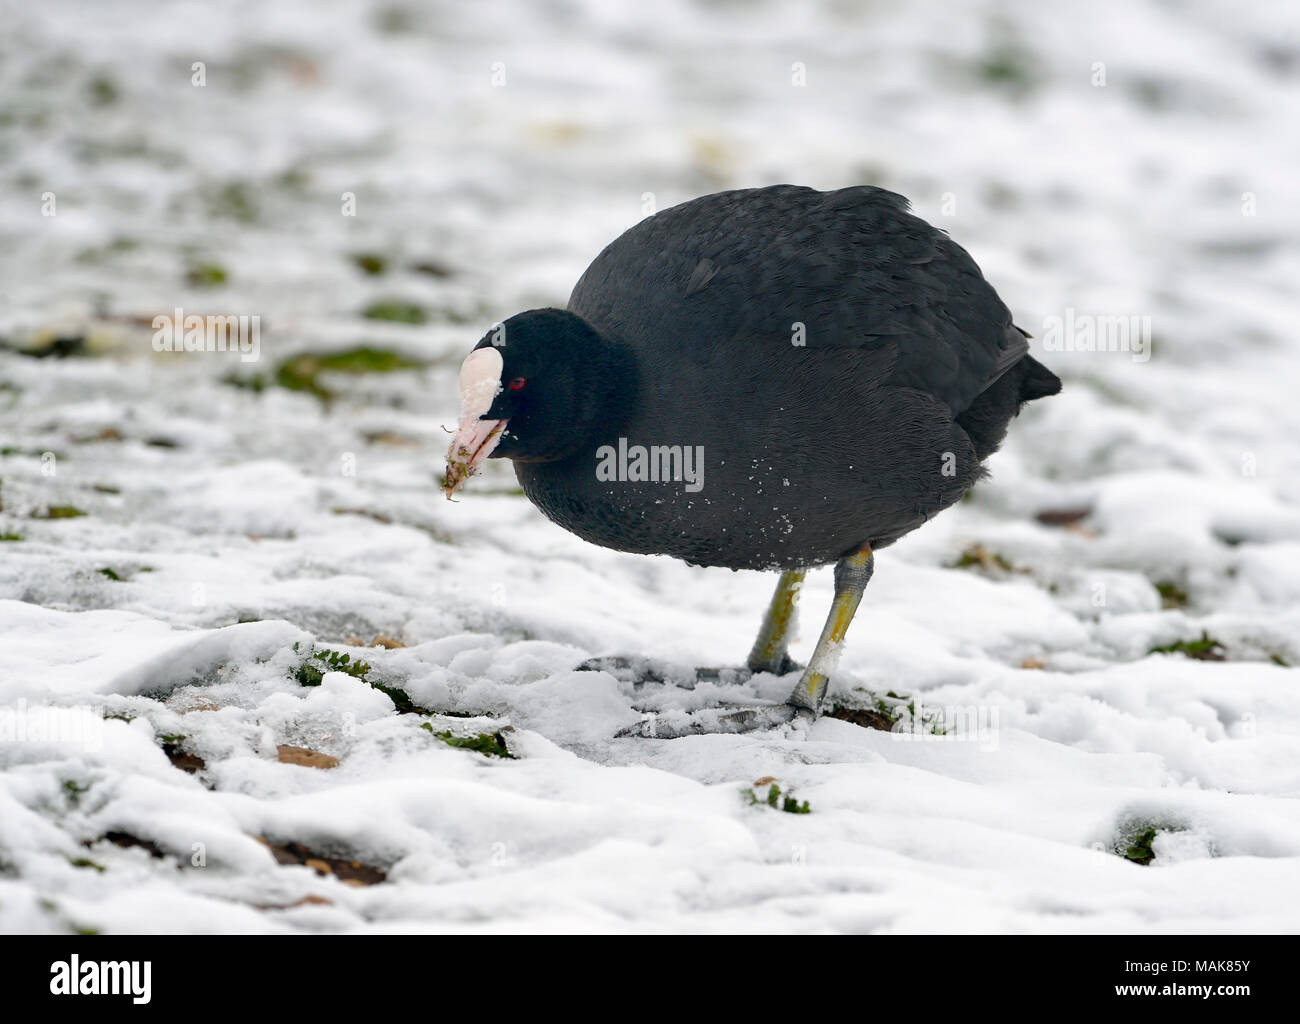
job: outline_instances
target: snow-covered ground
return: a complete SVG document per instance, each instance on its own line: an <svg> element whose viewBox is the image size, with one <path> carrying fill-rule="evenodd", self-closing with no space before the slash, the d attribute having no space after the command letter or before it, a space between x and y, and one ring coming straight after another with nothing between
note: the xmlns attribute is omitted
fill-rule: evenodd
<svg viewBox="0 0 1300 1024"><path fill-rule="evenodd" d="M563 3L6 3L0 5L0 399L0 931L665 930L888 931L1292 931L1300 927L1300 477L1300 351L1294 294L1300 271L1300 25L1290 3L655 4ZM647 691L575 666L592 655L633 652L681 666L737 664L747 651L774 579L598 550L550 525L517 493L508 465L493 463L451 504L437 491L460 358L493 321L530 306L560 303L596 251L646 212L716 189L778 182L890 186L971 250L1067 389L1025 411L973 497L881 555L832 689L840 705L920 701L922 719L956 709L953 736L870 729L827 717L805 731L663 740L611 738L643 709L783 696L791 680ZM260 358L152 352L151 319L174 311L261 317ZM367 345L421 361L417 370L321 377L335 401L271 384L283 360ZM1148 316L1151 351L1051 351L1054 320ZM307 652L326 648L369 663L368 682L338 671L309 688L295 678ZM831 595L828 571L811 579L795 656L806 660ZM381 299L419 306L424 324L367 319L361 311ZM511 760L442 741L502 731ZM764 777L810 806L806 815L767 806ZM1184 640L1223 660L1149 651ZM405 714L380 684L439 715ZM1151 845L1147 867L1122 856ZM34 358L59 344L81 355Z"/></svg>

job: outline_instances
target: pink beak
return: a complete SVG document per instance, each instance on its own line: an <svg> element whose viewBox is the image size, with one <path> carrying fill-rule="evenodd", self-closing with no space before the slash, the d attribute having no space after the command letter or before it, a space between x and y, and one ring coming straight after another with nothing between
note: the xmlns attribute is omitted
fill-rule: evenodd
<svg viewBox="0 0 1300 1024"><path fill-rule="evenodd" d="M483 418L491 408L495 397L501 390L500 379L503 367L503 357L494 347L473 350L462 364L459 381L460 399L459 428L447 454L447 469L443 487L448 500L498 445L508 420Z"/></svg>
<svg viewBox="0 0 1300 1024"><path fill-rule="evenodd" d="M447 454L447 468L443 487L446 497L450 499L458 488L469 478L498 445L508 420L469 419L463 420Z"/></svg>

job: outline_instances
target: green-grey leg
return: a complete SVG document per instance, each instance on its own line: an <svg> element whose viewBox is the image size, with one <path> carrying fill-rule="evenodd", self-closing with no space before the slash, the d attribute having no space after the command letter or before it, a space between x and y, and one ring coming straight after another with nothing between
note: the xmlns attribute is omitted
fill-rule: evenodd
<svg viewBox="0 0 1300 1024"><path fill-rule="evenodd" d="M796 617L796 605L805 574L803 569L782 571L759 632L747 660L747 667L754 672L767 672L778 674L791 671L796 667L789 657L787 651L790 636Z"/></svg>
<svg viewBox="0 0 1300 1024"><path fill-rule="evenodd" d="M734 733L782 726L798 718L813 720L819 715L828 687L829 677L874 566L872 550L865 545L860 550L839 560L835 568L835 597L824 628L806 670L785 703L741 708L708 708L673 716L648 713L642 720L619 731L616 735L669 738L712 733ZM783 574L750 660L751 668L756 662L769 665L787 658L785 646L802 572L795 570Z"/></svg>
<svg viewBox="0 0 1300 1024"><path fill-rule="evenodd" d="M873 553L868 545L858 551L841 559L836 565L834 573L835 597L823 631L802 677L787 700L789 704L811 712L813 718L819 714L828 688L829 675L838 660L842 643L860 602L864 590L871 577L874 565Z"/></svg>

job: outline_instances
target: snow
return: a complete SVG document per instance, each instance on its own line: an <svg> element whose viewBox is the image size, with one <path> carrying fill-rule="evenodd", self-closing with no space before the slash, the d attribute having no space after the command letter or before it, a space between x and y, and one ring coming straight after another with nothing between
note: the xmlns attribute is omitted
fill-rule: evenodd
<svg viewBox="0 0 1300 1024"><path fill-rule="evenodd" d="M0 932L632 931L1289 932L1300 919L1300 412L1294 286L1300 263L1298 34L1291 4L1168 4L770 5L742 14L731 5L485 4L456 9L352 2L96 7L53 0L5 7L0 63L0 336L22 349L80 332L90 355L57 360L0 350L0 531L23 539L0 542ZM495 460L448 503L438 490L464 356L487 328L518 310L559 303L600 248L647 212L716 189L781 181L891 186L971 251L1067 387L1024 412L974 495L880 555L830 688L841 702L896 693L971 729L944 735L873 730L832 718L751 735L614 739L646 709L669 716L731 700L782 700L792 679L643 687L576 667L591 656L635 653L670 667L737 664L749 648L775 579L599 550L545 522ZM249 370L236 353L154 353L150 319L178 308L261 316L261 373L294 353L383 346L428 363L421 371L332 378L336 402L271 386L259 394L224 382ZM502 733L516 761L444 744L383 693L341 670L305 688L293 676L311 646L347 653L435 714L434 732ZM1150 316L1150 359L1134 351L1044 351L1049 323L1069 316ZM355 885L277 860L260 838L382 868L383 884ZM829 571L809 576L794 656L806 661L831 598ZM1023 79L982 80L974 69L1004 41L1028 50ZM423 326L363 320L362 307L395 296L431 311ZM1150 651L1204 634L1222 645L1222 662ZM1114 854L1147 827L1157 828L1146 868ZM805 816L767 807L765 777L812 808ZM284 745L338 757L329 770L279 760ZM228 284L206 290L186 277L202 261L226 267ZM162 749L177 736L205 768L181 772ZM1091 509L1068 529L1035 520L1041 510ZM951 567L977 544L1009 565ZM390 269L367 277L350 257L380 252ZM105 840L109 832L150 841L162 854ZM75 506L84 517L40 519L51 506Z"/></svg>

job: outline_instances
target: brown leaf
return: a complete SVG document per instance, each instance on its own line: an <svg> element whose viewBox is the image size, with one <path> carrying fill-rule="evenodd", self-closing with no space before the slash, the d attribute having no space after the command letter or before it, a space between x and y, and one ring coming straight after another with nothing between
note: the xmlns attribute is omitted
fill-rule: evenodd
<svg viewBox="0 0 1300 1024"><path fill-rule="evenodd" d="M172 765L185 772L193 774L205 768L206 764L202 758L187 752L177 744L165 743L162 748Z"/></svg>
<svg viewBox="0 0 1300 1024"><path fill-rule="evenodd" d="M282 844L271 842L259 836L255 839L269 848L278 863L289 866L301 865L310 867L320 875L333 875L345 884L359 886L377 884L386 881L386 872L355 860L330 857L317 853L298 843L290 842Z"/></svg>
<svg viewBox="0 0 1300 1024"><path fill-rule="evenodd" d="M1085 518L1093 512L1092 506L1076 506L1074 507L1052 508L1039 511L1036 516L1037 521L1045 525L1064 526L1077 522Z"/></svg>
<svg viewBox="0 0 1300 1024"><path fill-rule="evenodd" d="M301 747L280 744L277 748L278 760L283 763L293 764L317 768L323 770L333 768L340 763L338 758Z"/></svg>
<svg viewBox="0 0 1300 1024"><path fill-rule="evenodd" d="M837 707L827 713L827 717L843 720L864 728L869 728L884 731L892 731L894 722L890 717L878 711L862 708Z"/></svg>

